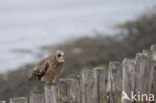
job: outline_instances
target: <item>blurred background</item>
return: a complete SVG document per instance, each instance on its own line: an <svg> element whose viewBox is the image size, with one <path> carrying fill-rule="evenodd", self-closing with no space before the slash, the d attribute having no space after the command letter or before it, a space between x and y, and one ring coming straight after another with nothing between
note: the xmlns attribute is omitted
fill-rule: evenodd
<svg viewBox="0 0 156 103"><path fill-rule="evenodd" d="M0 46L1 47L0 52L0 100L8 100L8 98L16 96L28 96L30 90L37 90L43 88L43 83L37 81L35 82L29 82L26 77L27 75L27 70L33 68L36 63L42 58L46 57L51 52L56 49L63 49L65 53L66 58L66 62L64 66L64 73L59 77L68 77L72 75L79 74L84 70L94 67L99 66L104 66L106 67L109 61L121 60L126 57L133 58L137 52L139 52L143 49L149 49L150 45L156 43L156 0L21 0L0 0Z"/></svg>

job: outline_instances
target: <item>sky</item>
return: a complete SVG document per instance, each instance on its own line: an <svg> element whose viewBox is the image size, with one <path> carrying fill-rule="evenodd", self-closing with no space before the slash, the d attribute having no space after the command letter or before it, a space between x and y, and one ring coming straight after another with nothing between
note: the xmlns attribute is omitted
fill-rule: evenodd
<svg viewBox="0 0 156 103"><path fill-rule="evenodd" d="M36 54L37 55L41 46L49 44L54 44L65 41L65 40L78 37L87 36L94 36L96 31L111 35L113 35L116 30L113 26L119 23L123 23L129 20L133 20L134 19L156 4L156 0L0 0L0 48L1 46L0 53L1 53L0 58L0 72L6 72L26 63L30 63L37 60Z"/></svg>

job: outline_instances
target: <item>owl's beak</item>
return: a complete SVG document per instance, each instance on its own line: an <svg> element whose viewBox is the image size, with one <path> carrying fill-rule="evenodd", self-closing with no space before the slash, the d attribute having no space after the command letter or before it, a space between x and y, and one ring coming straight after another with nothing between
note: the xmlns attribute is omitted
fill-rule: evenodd
<svg viewBox="0 0 156 103"><path fill-rule="evenodd" d="M64 57L63 55L60 59L60 61L62 64L65 60L64 61Z"/></svg>
<svg viewBox="0 0 156 103"><path fill-rule="evenodd" d="M64 62L64 59L61 61Z"/></svg>

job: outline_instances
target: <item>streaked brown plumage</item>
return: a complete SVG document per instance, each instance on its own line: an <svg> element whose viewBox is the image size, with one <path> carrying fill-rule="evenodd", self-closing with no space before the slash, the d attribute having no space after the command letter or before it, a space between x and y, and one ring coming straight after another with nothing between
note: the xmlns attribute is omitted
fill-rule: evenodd
<svg viewBox="0 0 156 103"><path fill-rule="evenodd" d="M40 61L38 65L34 68L32 69L28 72L28 76L29 80L38 80L45 81L47 83L51 83L49 82L55 83L56 77L63 71L64 57L64 52L61 50L57 50L55 51L48 57Z"/></svg>

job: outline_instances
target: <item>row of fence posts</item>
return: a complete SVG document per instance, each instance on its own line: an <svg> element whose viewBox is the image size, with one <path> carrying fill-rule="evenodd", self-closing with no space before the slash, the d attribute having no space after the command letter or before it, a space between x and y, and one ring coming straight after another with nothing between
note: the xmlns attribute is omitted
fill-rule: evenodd
<svg viewBox="0 0 156 103"><path fill-rule="evenodd" d="M122 63L117 61L113 62L109 63L108 73L106 68L96 68L89 70L83 71L81 77L79 77L79 76L67 79L60 79L56 85L46 85L45 83L44 89L44 93L43 93L39 91L31 91L30 94L30 99L28 102L26 97L18 97L12 98L10 99L10 103L29 103L27 102L34 103L149 103L151 102L145 100L146 99L145 97L143 101L140 101L121 99L123 90L130 97L132 92L135 93L145 94L150 95L148 94L152 93L156 96L156 45L153 45L149 51L144 50L142 53L138 53L136 54L136 58L133 59L129 59L125 58ZM4 101L0 101L0 103L7 103Z"/></svg>

